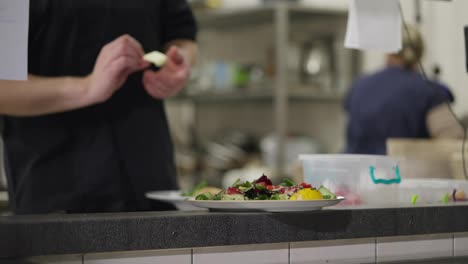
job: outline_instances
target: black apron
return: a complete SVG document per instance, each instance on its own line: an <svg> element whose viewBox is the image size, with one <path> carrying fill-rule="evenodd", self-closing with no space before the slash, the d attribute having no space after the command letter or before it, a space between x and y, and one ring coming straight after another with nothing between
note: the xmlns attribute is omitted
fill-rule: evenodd
<svg viewBox="0 0 468 264"><path fill-rule="evenodd" d="M32 213L69 212L73 213L154 210L169 209L167 205L152 202L144 197L146 191L177 188L172 145L163 102L149 97L142 85L142 73L132 75L120 90L107 102L79 110L34 117L5 117L4 138L5 142L10 196L15 212L19 214ZM192 13L185 0L32 0L30 6L29 59L29 73L41 76L85 76L91 73L98 54L103 46L123 34L129 34L142 43L145 51L162 50L163 45L174 39L195 39L196 28Z"/></svg>

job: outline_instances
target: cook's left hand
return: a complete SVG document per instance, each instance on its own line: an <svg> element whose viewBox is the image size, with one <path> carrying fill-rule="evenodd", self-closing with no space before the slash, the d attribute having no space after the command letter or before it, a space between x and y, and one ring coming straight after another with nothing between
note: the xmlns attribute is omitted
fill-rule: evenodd
<svg viewBox="0 0 468 264"><path fill-rule="evenodd" d="M144 72L143 79L144 88L153 98L164 99L175 95L182 90L189 80L190 74L190 66L180 50L176 46L172 46L167 52L167 60L164 66L158 71L147 70Z"/></svg>

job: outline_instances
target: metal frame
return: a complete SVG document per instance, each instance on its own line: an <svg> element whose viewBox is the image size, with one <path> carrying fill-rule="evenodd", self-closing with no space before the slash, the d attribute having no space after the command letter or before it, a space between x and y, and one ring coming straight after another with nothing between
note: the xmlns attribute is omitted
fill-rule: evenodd
<svg viewBox="0 0 468 264"><path fill-rule="evenodd" d="M277 146L276 169L277 175L281 177L284 173L286 143L286 139L288 131L288 108L289 110L287 79L287 66L285 62L287 61L287 53L284 51L288 50L289 22L289 13L288 6L284 3L279 3L275 9L275 49L276 64L274 108L275 114L275 126L277 135Z"/></svg>

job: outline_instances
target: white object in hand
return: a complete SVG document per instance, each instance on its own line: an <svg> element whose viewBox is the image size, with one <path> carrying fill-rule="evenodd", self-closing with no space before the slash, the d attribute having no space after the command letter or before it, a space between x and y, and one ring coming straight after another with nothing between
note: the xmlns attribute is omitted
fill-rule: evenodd
<svg viewBox="0 0 468 264"><path fill-rule="evenodd" d="M144 55L143 58L144 60L154 64L155 66L159 67L163 66L166 62L167 61L167 57L166 55L162 53L157 51L153 51Z"/></svg>

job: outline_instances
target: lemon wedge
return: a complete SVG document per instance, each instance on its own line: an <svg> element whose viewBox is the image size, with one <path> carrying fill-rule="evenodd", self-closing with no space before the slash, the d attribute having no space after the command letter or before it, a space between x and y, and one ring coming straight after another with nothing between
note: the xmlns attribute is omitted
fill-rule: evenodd
<svg viewBox="0 0 468 264"><path fill-rule="evenodd" d="M323 198L322 194L318 191L314 189L309 188L305 188L305 189L300 190L292 195L289 200L319 200L323 199Z"/></svg>

